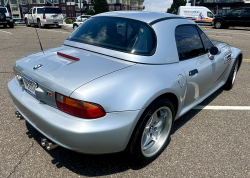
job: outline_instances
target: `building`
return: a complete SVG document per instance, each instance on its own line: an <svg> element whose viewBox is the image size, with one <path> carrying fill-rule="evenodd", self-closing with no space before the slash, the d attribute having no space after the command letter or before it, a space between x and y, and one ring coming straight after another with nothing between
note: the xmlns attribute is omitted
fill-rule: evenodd
<svg viewBox="0 0 250 178"><path fill-rule="evenodd" d="M215 14L226 14L237 8L244 7L250 7L250 0L201 0L196 3L200 6L204 6L211 10Z"/></svg>
<svg viewBox="0 0 250 178"><path fill-rule="evenodd" d="M23 19L25 13L29 13L27 12L33 7L41 6L45 6L48 2L52 3L53 1L54 6L55 6L59 7L66 16L71 18L75 17L80 16L81 13L80 6L82 10L82 14L86 13L87 10L91 10L94 7L91 0L0 0L0 3L3 5L8 1L9 7L13 16L13 19L16 20ZM144 0L107 0L109 12L110 11L131 10L144 10L143 6Z"/></svg>

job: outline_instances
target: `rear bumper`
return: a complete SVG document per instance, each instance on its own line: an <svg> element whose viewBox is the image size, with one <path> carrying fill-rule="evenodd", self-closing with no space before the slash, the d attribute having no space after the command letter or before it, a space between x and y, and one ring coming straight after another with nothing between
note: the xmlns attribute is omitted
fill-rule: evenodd
<svg viewBox="0 0 250 178"><path fill-rule="evenodd" d="M63 25L63 20L49 20L41 19L41 23L44 25Z"/></svg>
<svg viewBox="0 0 250 178"><path fill-rule="evenodd" d="M32 126L50 140L65 148L79 152L90 154L101 154L118 152L124 150L126 147L140 114L140 110L123 112L108 113L102 118L90 120L86 119L81 119L67 114L57 109L47 105L39 101L22 89L15 78L8 83L8 89L11 97L17 109Z"/></svg>

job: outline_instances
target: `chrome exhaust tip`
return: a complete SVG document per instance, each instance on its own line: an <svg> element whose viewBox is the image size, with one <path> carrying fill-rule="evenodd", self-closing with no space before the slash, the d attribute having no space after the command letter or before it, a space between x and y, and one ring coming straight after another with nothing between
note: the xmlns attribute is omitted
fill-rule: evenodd
<svg viewBox="0 0 250 178"><path fill-rule="evenodd" d="M51 150L59 146L60 145L58 145L54 143L53 143L47 139L46 138L42 138L41 141L41 145L46 147L47 150Z"/></svg>
<svg viewBox="0 0 250 178"><path fill-rule="evenodd" d="M44 146L48 146L49 143L47 139L46 138L42 138L41 141L41 145Z"/></svg>
<svg viewBox="0 0 250 178"><path fill-rule="evenodd" d="M46 150L50 150L54 149L60 145L55 144L50 142L46 148L48 149Z"/></svg>
<svg viewBox="0 0 250 178"><path fill-rule="evenodd" d="M16 116L19 120L24 119L22 115L17 111L15 113Z"/></svg>

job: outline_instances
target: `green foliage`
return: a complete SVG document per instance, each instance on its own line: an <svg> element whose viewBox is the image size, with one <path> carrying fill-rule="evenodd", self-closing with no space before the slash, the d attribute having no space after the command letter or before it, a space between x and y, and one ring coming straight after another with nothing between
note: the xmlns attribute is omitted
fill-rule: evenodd
<svg viewBox="0 0 250 178"><path fill-rule="evenodd" d="M65 22L67 24L72 24L74 22L70 19L66 19Z"/></svg>
<svg viewBox="0 0 250 178"><path fill-rule="evenodd" d="M86 15L95 15L95 12L92 10L87 10L86 13Z"/></svg>
<svg viewBox="0 0 250 178"><path fill-rule="evenodd" d="M178 8L181 6L185 6L187 2L186 0L173 0L173 2L170 8L167 9L167 13L172 13L177 14Z"/></svg>
<svg viewBox="0 0 250 178"><path fill-rule="evenodd" d="M108 5L106 0L93 0L94 10L96 15L97 14L107 12L108 12Z"/></svg>

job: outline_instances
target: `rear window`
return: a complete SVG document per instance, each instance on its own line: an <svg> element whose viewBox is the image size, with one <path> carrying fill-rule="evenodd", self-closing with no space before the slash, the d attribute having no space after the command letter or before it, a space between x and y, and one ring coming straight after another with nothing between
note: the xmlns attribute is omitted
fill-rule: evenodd
<svg viewBox="0 0 250 178"><path fill-rule="evenodd" d="M37 11L38 14L43 14L44 13L49 14L53 14L62 13L61 9L57 8L38 8Z"/></svg>
<svg viewBox="0 0 250 178"><path fill-rule="evenodd" d="M6 8L0 8L0 12L7 13L7 12Z"/></svg>
<svg viewBox="0 0 250 178"><path fill-rule="evenodd" d="M115 17L95 17L91 18L84 23L68 37L68 40L89 44L106 48L124 52L129 53L141 55L153 55L155 51L156 45L156 37L155 33L151 27L147 24L142 22L130 19L121 18Z"/></svg>

